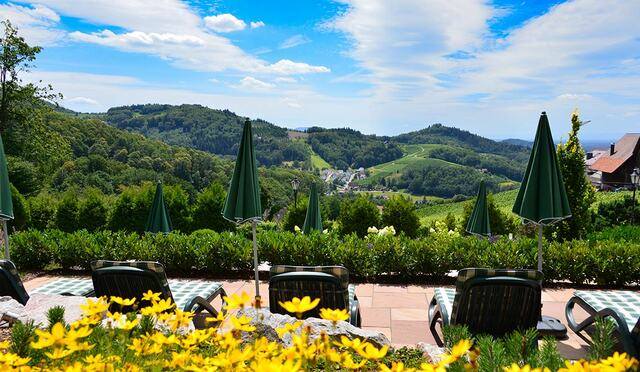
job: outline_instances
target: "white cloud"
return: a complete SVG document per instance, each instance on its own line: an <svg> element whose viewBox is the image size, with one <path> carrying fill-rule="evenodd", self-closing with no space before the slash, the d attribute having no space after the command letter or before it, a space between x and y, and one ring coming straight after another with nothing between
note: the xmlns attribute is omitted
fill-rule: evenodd
<svg viewBox="0 0 640 372"><path fill-rule="evenodd" d="M288 97L284 97L283 99L282 97L282 101L286 106L297 109L302 107L302 105L296 100L292 98Z"/></svg>
<svg viewBox="0 0 640 372"><path fill-rule="evenodd" d="M237 18L231 14L226 13L218 15L205 17L204 20L205 24L208 28L218 32L226 33L227 32L239 31L246 28L246 23L242 20Z"/></svg>
<svg viewBox="0 0 640 372"><path fill-rule="evenodd" d="M57 43L64 35L64 31L57 29L60 19L59 15L48 7L40 5L24 6L9 3L7 4L0 4L0 19L7 19L11 21L13 25L17 27L21 36L23 36L28 43L39 45L51 45Z"/></svg>
<svg viewBox="0 0 640 372"><path fill-rule="evenodd" d="M288 38L281 43L280 43L278 48L281 49L287 49L291 48L308 43L312 40L301 34L297 34L293 36Z"/></svg>
<svg viewBox="0 0 640 372"><path fill-rule="evenodd" d="M254 91L267 91L275 87L275 84L268 83L253 77L247 76L240 80L239 84L233 87L240 89Z"/></svg>
<svg viewBox="0 0 640 372"><path fill-rule="evenodd" d="M266 26L264 25L266 24L262 21L255 21L250 22L250 28L253 29L254 29Z"/></svg>
<svg viewBox="0 0 640 372"><path fill-rule="evenodd" d="M579 94L569 93L565 93L560 95L556 98L563 100L582 100L592 98L592 96L588 94Z"/></svg>
<svg viewBox="0 0 640 372"><path fill-rule="evenodd" d="M64 102L67 103L85 105L96 105L100 104L94 99L86 97L76 97L69 99L65 99Z"/></svg>
<svg viewBox="0 0 640 372"><path fill-rule="evenodd" d="M279 83L283 83L292 84L297 82L297 79L287 76L285 77L279 77L275 79L275 82Z"/></svg>
<svg viewBox="0 0 640 372"><path fill-rule="evenodd" d="M143 53L156 56L168 61L177 67L196 71L215 72L228 70L264 74L304 74L330 71L327 67L283 60L272 64L246 52L232 43L230 39L218 34L210 32L208 26L223 32L246 27L243 21L229 14L207 17L203 21L186 3L176 0L136 0L112 0L108 2L97 0L86 0L81 2L70 0L38 0L38 2L63 15L79 18L90 23L105 26L102 31L89 33L76 31L70 33L70 40L101 45L129 52ZM114 31L111 26L123 29L123 31Z"/></svg>
<svg viewBox="0 0 640 372"><path fill-rule="evenodd" d="M286 59L282 59L275 63L270 65L262 70L266 72L271 72L284 75L306 74L311 73L326 73L330 72L330 69L324 66L316 66L310 65L306 63L296 62Z"/></svg>

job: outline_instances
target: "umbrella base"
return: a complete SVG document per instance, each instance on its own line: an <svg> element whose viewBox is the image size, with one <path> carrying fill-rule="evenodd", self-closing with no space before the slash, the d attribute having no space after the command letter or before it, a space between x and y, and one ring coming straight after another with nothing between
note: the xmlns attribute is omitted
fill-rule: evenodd
<svg viewBox="0 0 640 372"><path fill-rule="evenodd" d="M566 325L562 324L560 320L549 316L542 316L538 322L537 327L538 333L540 337L550 336L559 339L567 339L567 330Z"/></svg>

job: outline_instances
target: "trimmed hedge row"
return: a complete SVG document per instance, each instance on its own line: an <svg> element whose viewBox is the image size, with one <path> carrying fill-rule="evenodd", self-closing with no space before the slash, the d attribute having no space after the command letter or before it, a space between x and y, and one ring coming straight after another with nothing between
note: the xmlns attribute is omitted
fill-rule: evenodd
<svg viewBox="0 0 640 372"><path fill-rule="evenodd" d="M303 235L286 232L263 230L258 235L260 260L278 264L307 265L343 264L359 279L375 279L388 278L395 280L443 279L449 271L467 267L531 268L536 266L536 240L525 238L513 240L502 239L494 243L472 237L464 237L435 234L426 238L412 239L402 236L372 236L362 239L354 235L320 234ZM245 235L236 233L218 233L208 230L200 230L188 235L173 233L167 235L126 233L105 231L92 233L81 231L66 233L55 230L40 231L30 230L11 235L12 258L20 269L43 269L55 267L88 269L88 262L97 259L123 260L128 259L151 260L162 262L169 272L182 273L225 274L235 272L250 272L252 267L251 242ZM594 282L598 284L616 286L640 284L640 243L608 240L594 241L575 241L561 243L545 243L545 279L552 281L570 281L576 284Z"/></svg>

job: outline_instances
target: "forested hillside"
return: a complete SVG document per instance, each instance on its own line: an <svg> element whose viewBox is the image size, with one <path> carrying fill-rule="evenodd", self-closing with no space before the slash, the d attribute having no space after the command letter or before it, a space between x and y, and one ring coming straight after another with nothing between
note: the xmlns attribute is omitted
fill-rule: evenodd
<svg viewBox="0 0 640 372"><path fill-rule="evenodd" d="M481 153L489 153L507 156L513 160L527 162L530 151L525 147L513 144L495 141L461 129L445 126L441 124L434 124L424 129L399 135L393 138L394 141L407 144L445 144L468 148Z"/></svg>
<svg viewBox="0 0 640 372"><path fill-rule="evenodd" d="M373 135L365 135L355 130L347 128L333 129L327 129L316 127L307 129L308 136L307 140L314 151L335 168L340 169L367 167L386 162L402 157L402 151L396 144L391 142L385 137L380 137Z"/></svg>
<svg viewBox="0 0 640 372"><path fill-rule="evenodd" d="M110 124L119 128L139 132L150 138L158 139L170 144L191 147L214 154L235 156L237 152L243 125L245 118L237 115L229 110L215 110L199 105L186 104L177 106L161 104L147 104L111 108L106 113L98 116ZM310 154L304 144L294 141L290 141L287 135L287 130L257 118L252 123L256 136L255 141L257 159L261 165L280 165L284 161L306 161L310 159Z"/></svg>

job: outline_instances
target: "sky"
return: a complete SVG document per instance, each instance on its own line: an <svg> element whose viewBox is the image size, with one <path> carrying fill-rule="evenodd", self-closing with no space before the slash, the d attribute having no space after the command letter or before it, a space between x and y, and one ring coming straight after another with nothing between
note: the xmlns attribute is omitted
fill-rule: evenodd
<svg viewBox="0 0 640 372"><path fill-rule="evenodd" d="M148 103L196 103L289 127L350 127L366 133L392 135L420 129L436 122L461 128L492 138L533 138L540 111L547 111L556 141L564 138L570 126L570 113L577 108L583 119L592 121L582 129L583 140L612 140L627 132L640 132L640 0L584 0L562 1L532 0L338 0L334 1L162 0L17 0L0 2L0 18L11 20L28 42L44 47L33 69L24 75L24 80L50 84L65 96L59 104L80 112L102 112L113 106Z"/></svg>

